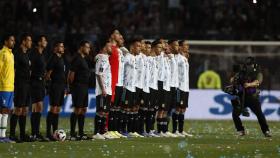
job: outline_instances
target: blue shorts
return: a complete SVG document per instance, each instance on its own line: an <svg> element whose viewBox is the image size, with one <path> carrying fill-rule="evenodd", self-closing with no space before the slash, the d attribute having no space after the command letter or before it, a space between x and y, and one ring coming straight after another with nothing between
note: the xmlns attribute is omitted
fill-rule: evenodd
<svg viewBox="0 0 280 158"><path fill-rule="evenodd" d="M0 91L0 108L6 108L11 109L13 106L13 100L14 92L8 92Z"/></svg>

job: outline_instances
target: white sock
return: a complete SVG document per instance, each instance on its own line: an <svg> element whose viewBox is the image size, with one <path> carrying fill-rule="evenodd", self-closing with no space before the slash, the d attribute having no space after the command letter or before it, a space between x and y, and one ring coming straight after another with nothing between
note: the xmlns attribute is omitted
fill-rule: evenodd
<svg viewBox="0 0 280 158"><path fill-rule="evenodd" d="M2 116L4 115L0 114L0 138L2 138Z"/></svg>
<svg viewBox="0 0 280 158"><path fill-rule="evenodd" d="M8 119L8 114L2 114L2 116L1 125L2 129L0 137L4 137L5 139L6 135L6 131Z"/></svg>

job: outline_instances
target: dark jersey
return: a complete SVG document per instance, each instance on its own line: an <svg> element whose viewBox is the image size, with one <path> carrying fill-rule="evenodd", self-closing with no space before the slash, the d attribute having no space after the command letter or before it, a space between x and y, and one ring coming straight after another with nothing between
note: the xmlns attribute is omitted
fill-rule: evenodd
<svg viewBox="0 0 280 158"><path fill-rule="evenodd" d="M44 55L39 53L37 49L35 49L30 53L31 69L31 79L37 79L42 80L44 77L46 70L46 61Z"/></svg>
<svg viewBox="0 0 280 158"><path fill-rule="evenodd" d="M15 84L28 83L29 83L30 79L30 70L31 62L30 62L28 53L24 53L20 47L15 53L14 60L15 58Z"/></svg>
<svg viewBox="0 0 280 158"><path fill-rule="evenodd" d="M52 84L53 83L60 83L64 84L65 82L65 65L63 57L59 57L57 54L53 54L50 58L50 59L47 65L47 71L53 70L52 71L51 76L50 76Z"/></svg>
<svg viewBox="0 0 280 158"><path fill-rule="evenodd" d="M90 70L88 64L85 57L84 59L79 53L73 60L71 64L70 71L75 72L75 76L74 79L73 84L87 84L88 86L90 74Z"/></svg>

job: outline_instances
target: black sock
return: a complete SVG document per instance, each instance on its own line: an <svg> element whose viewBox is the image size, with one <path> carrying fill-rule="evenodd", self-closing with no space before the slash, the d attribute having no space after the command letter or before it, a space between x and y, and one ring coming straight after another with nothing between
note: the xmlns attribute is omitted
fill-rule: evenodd
<svg viewBox="0 0 280 158"><path fill-rule="evenodd" d="M151 112L152 123L151 126L151 130L154 130L155 129L156 117L155 119L156 114L156 110L152 111Z"/></svg>
<svg viewBox="0 0 280 158"><path fill-rule="evenodd" d="M15 137L15 132L18 120L18 117L20 116L13 114L12 113L10 120L10 135L11 137Z"/></svg>
<svg viewBox="0 0 280 158"><path fill-rule="evenodd" d="M33 115L32 118L33 122L32 135L39 135L40 133L40 125L41 113L39 112L33 112L32 115Z"/></svg>
<svg viewBox="0 0 280 158"><path fill-rule="evenodd" d="M100 116L96 114L94 122L95 129L94 127L94 134L100 133L101 135L101 130L100 132L101 126L101 117Z"/></svg>
<svg viewBox="0 0 280 158"><path fill-rule="evenodd" d="M165 134L168 130L168 121L167 117L163 118L162 119L162 130Z"/></svg>
<svg viewBox="0 0 280 158"><path fill-rule="evenodd" d="M114 114L115 112L114 111L110 111L109 114L109 118L108 122L109 120L108 125L108 131L113 131L115 127L114 126Z"/></svg>
<svg viewBox="0 0 280 158"><path fill-rule="evenodd" d="M142 133L144 133L145 117L146 119L145 112L146 111L140 110L139 110L139 131L140 135Z"/></svg>
<svg viewBox="0 0 280 158"><path fill-rule="evenodd" d="M133 126L134 118L132 113L128 113L128 121L127 126L128 132L135 132L133 130Z"/></svg>
<svg viewBox="0 0 280 158"><path fill-rule="evenodd" d="M179 127L178 128L180 133L184 132L183 131L184 123L184 114L179 114L178 117L178 121Z"/></svg>
<svg viewBox="0 0 280 158"><path fill-rule="evenodd" d="M21 115L20 117L19 115L19 121L20 135L20 139L23 140L25 139L25 135L26 123L26 116L25 115Z"/></svg>
<svg viewBox="0 0 280 158"><path fill-rule="evenodd" d="M127 131L127 118L128 118L126 113L124 110L121 114L121 120L120 118L121 128L121 132L126 133Z"/></svg>
<svg viewBox="0 0 280 158"><path fill-rule="evenodd" d="M172 119L173 131L171 132L175 133L177 131L178 121L178 115L175 111L172 115Z"/></svg>
<svg viewBox="0 0 280 158"><path fill-rule="evenodd" d="M58 129L59 115L60 114L53 114L53 121L52 122L53 132L56 132L54 131Z"/></svg>
<svg viewBox="0 0 280 158"><path fill-rule="evenodd" d="M84 135L84 125L85 115L81 114L79 115L78 116L78 123L79 135L82 136Z"/></svg>
<svg viewBox="0 0 280 158"><path fill-rule="evenodd" d="M33 112L32 112L30 117L31 127L31 134L33 137L36 133L35 124L35 119L36 115L35 117L36 114Z"/></svg>
<svg viewBox="0 0 280 158"><path fill-rule="evenodd" d="M134 118L133 123L133 132L137 132L138 134L139 130L139 117L138 112L137 112L133 114L133 120Z"/></svg>
<svg viewBox="0 0 280 158"><path fill-rule="evenodd" d="M157 128L159 134L162 130L162 119L161 118L157 118Z"/></svg>
<svg viewBox="0 0 280 158"><path fill-rule="evenodd" d="M152 115L151 111L147 111L146 114L146 122L145 120L146 124L146 132L149 133L151 131L152 127L151 128L152 124Z"/></svg>
<svg viewBox="0 0 280 158"><path fill-rule="evenodd" d="M70 134L71 136L75 136L75 132L77 119L77 115L73 112L72 111L70 118Z"/></svg>
<svg viewBox="0 0 280 158"><path fill-rule="evenodd" d="M46 119L46 136L48 137L52 135L51 132L51 127L53 120L53 113L52 112L48 112Z"/></svg>
<svg viewBox="0 0 280 158"><path fill-rule="evenodd" d="M101 117L101 122L100 129L100 133L104 134L105 132L106 120L106 116L102 116L104 117Z"/></svg>
<svg viewBox="0 0 280 158"><path fill-rule="evenodd" d="M120 115L120 111L115 111L114 120L113 125L114 123L113 127L114 125L114 131L120 131L119 120Z"/></svg>
<svg viewBox="0 0 280 158"><path fill-rule="evenodd" d="M40 134L40 129L41 117L41 113L39 112L37 112L37 113L36 117L37 115L36 120L36 133L39 134Z"/></svg>

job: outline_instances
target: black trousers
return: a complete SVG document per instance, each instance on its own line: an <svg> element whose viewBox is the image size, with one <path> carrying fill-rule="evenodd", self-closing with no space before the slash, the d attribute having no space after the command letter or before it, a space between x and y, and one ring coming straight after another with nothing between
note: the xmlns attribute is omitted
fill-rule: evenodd
<svg viewBox="0 0 280 158"><path fill-rule="evenodd" d="M265 117L261 109L261 104L259 100L259 97L251 95L247 95L246 93L246 95L244 98L244 107L249 107L252 111L257 117L259 123L262 131L264 133L267 131L269 131L269 128ZM235 126L237 130L238 131L242 131L244 130L244 126L243 126L240 118L241 110L237 108L239 107L233 106L233 109L232 116ZM242 100L241 101L242 103Z"/></svg>

